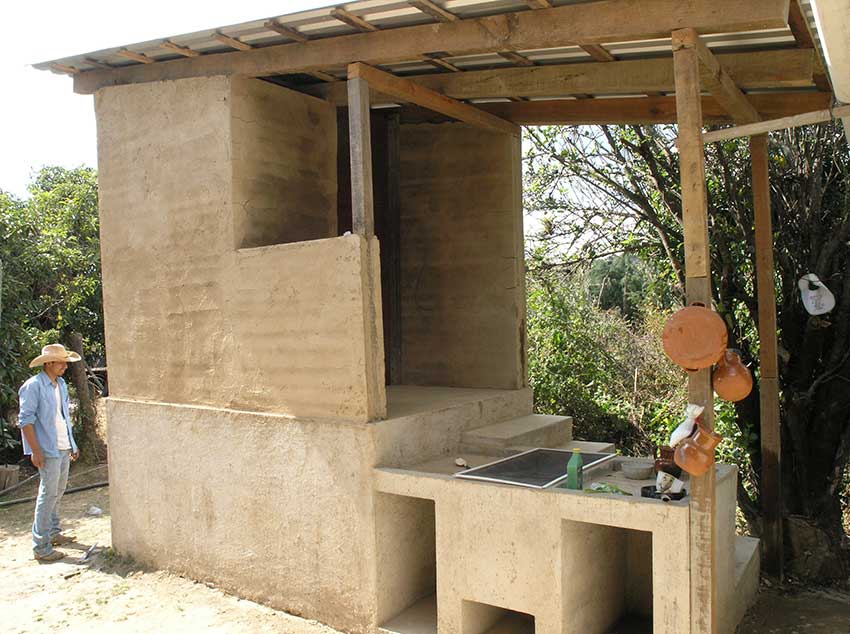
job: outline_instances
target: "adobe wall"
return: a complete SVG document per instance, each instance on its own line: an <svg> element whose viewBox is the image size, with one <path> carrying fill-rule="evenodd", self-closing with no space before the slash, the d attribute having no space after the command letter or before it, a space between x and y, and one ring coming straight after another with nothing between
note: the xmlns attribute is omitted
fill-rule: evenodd
<svg viewBox="0 0 850 634"><path fill-rule="evenodd" d="M401 127L401 169L402 384L515 389L525 386L525 305L521 187L520 142L516 137L486 132L463 124L420 124Z"/></svg>
<svg viewBox="0 0 850 634"><path fill-rule="evenodd" d="M364 421L370 412L364 367L374 341L367 341L364 324L369 314L368 272L378 251L359 236L332 238L336 225L336 119L333 107L316 99L251 79L212 77L107 88L97 93L101 233L106 331L111 393L118 397ZM240 243L265 243L281 239L291 242L252 249L235 249ZM291 239L305 237L328 239L292 243ZM307 137L318 151L307 151ZM297 152L305 159L295 166Z"/></svg>

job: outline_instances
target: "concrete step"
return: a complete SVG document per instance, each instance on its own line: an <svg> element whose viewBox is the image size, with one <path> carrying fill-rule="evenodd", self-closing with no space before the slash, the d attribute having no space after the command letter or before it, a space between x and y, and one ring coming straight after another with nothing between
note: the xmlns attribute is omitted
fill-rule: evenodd
<svg viewBox="0 0 850 634"><path fill-rule="evenodd" d="M572 439L572 417L532 414L463 432L461 440L462 447L470 449L498 451L514 447L552 447L566 443Z"/></svg>
<svg viewBox="0 0 850 634"><path fill-rule="evenodd" d="M736 536L735 541L735 624L739 623L747 611L756 600L759 588L760 574L760 541L755 538L743 536Z"/></svg>

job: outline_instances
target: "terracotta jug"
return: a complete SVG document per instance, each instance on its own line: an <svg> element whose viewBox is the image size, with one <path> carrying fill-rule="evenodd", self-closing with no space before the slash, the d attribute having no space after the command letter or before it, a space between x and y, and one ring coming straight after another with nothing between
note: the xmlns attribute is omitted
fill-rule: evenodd
<svg viewBox="0 0 850 634"><path fill-rule="evenodd" d="M725 400L734 402L742 400L751 392L753 385L753 379L750 370L744 365L738 352L734 350L726 350L713 374L713 387L718 396Z"/></svg>
<svg viewBox="0 0 850 634"><path fill-rule="evenodd" d="M667 446L658 446L656 449L656 458L654 464L655 470L658 472L664 472L674 476L675 478L679 478L681 474L681 468L674 463L674 448Z"/></svg>
<svg viewBox="0 0 850 634"><path fill-rule="evenodd" d="M693 435L681 442L676 448L674 455L674 462L692 476L699 477L706 473L715 461L714 450L723 437L698 423L697 428Z"/></svg>
<svg viewBox="0 0 850 634"><path fill-rule="evenodd" d="M715 312L699 303L695 303L674 313L667 321L662 336L664 350L670 359L688 371L694 371L714 365L722 355L727 345L727 330L723 319Z"/></svg>

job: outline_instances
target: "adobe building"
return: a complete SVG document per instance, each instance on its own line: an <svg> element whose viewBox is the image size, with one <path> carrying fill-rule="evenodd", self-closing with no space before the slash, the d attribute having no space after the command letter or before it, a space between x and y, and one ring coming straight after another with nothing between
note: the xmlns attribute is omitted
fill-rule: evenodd
<svg viewBox="0 0 850 634"><path fill-rule="evenodd" d="M724 464L690 485L690 496L676 502L547 488L535 489L455 479L457 455L473 466L532 447L611 449L606 443L574 443L569 416L534 416L527 379L520 125L679 122L690 299L710 302L702 129L703 123L750 123L827 108L835 99L808 3L783 0L612 0L585 2L534 0L365 0L56 60L39 66L73 75L75 91L96 96L104 302L110 381L108 412L113 545L149 565L178 571L245 597L355 633L607 632L624 618L635 617L655 633L731 632L758 590L759 542L734 535L736 471ZM692 377L692 400L711 403L710 378L704 370ZM592 476L633 486L610 468Z"/></svg>

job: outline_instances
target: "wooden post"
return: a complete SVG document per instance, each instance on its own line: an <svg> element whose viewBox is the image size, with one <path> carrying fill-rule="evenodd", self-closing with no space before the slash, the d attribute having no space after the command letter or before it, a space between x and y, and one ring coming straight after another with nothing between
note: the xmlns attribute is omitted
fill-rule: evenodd
<svg viewBox="0 0 850 634"><path fill-rule="evenodd" d="M702 116L699 61L695 48L698 36L693 29L683 29L672 33L678 128L678 143L681 177L685 257L686 291L688 302L702 302L708 307L712 306L704 148L702 138ZM715 469L711 468L704 476L691 479L690 513L691 517L690 570L691 634L715 634L717 630L716 544L715 527L716 504ZM710 368L689 374L689 401L705 407L703 418L706 426L713 429L713 394Z"/></svg>
<svg viewBox="0 0 850 634"><path fill-rule="evenodd" d="M760 344L760 412L762 467L760 493L763 516L763 545L765 570L782 579L783 547L780 458L781 454L776 313L772 226L768 158L768 138L766 134L750 137L755 224L756 276L758 307L758 324Z"/></svg>
<svg viewBox="0 0 850 634"><path fill-rule="evenodd" d="M389 322L389 340L384 343L388 349L388 376L390 385L398 385L402 383L402 371L401 268L401 237L400 214L401 210L400 183L400 113L392 112L387 117L387 250L386 260L388 265L385 273L388 291L383 299L386 303Z"/></svg>
<svg viewBox="0 0 850 634"><path fill-rule="evenodd" d="M348 79L348 100L351 176L352 215L353 233L363 235L368 238L374 235L374 225L373 192L369 85L365 79Z"/></svg>

